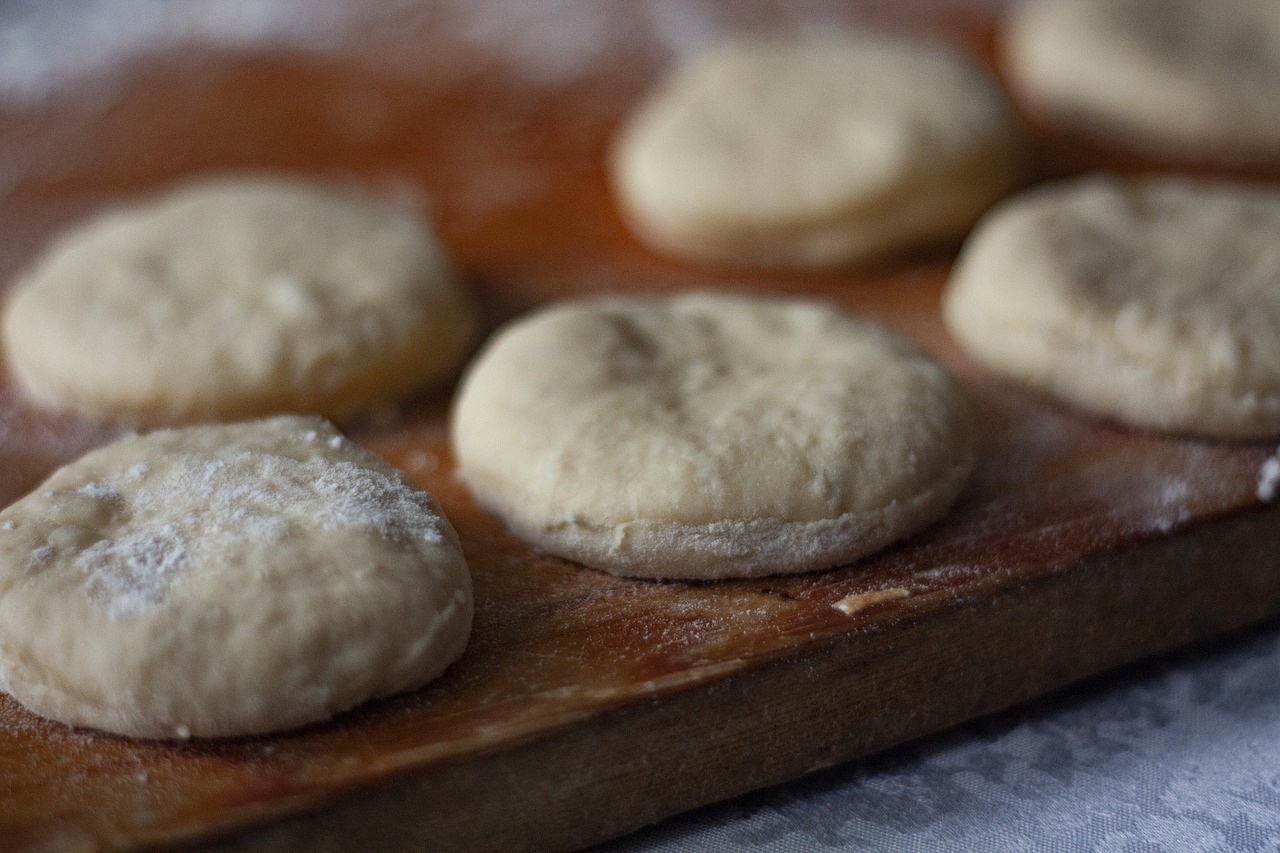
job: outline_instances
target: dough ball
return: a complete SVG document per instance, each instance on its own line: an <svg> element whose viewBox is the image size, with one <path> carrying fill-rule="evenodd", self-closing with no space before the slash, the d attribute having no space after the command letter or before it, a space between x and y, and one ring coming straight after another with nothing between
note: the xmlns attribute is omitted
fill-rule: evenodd
<svg viewBox="0 0 1280 853"><path fill-rule="evenodd" d="M224 179L185 187L148 203L104 213L55 241L18 285L7 306L3 329L10 366L28 392L39 401L105 418L143 424L222 420L292 411L344 416L449 375L457 367L472 336L472 313L439 245L416 218L374 203L299 182L271 179Z"/></svg>
<svg viewBox="0 0 1280 853"><path fill-rule="evenodd" d="M992 370L1054 395L1086 411L1141 427L1223 438L1263 437L1280 434L1280 193L1231 185L1173 179L1151 179L1128 183L1092 178L1047 188L1008 201L981 223L963 250L944 297L944 318L955 338Z"/></svg>
<svg viewBox="0 0 1280 853"><path fill-rule="evenodd" d="M1002 93L976 64L945 47L864 35L816 41L761 40L729 43L696 59L658 89L620 129L613 154L613 180L620 205L638 235L658 249L681 255L742 264L821 266L841 264L925 241L956 238L1014 184L1016 144L1014 116Z"/></svg>
<svg viewBox="0 0 1280 853"><path fill-rule="evenodd" d="M909 535L943 514L964 484L972 464L970 412L960 390L945 369L913 345L881 327L811 302L694 294L663 300L612 298L564 303L537 312L500 332L468 371L453 414L452 437L462 476L483 504L500 514L517 533L549 552L620 575L668 578L714 578L799 572L847 563Z"/></svg>
<svg viewBox="0 0 1280 853"><path fill-rule="evenodd" d="M463 652L473 618L470 577L455 534L433 498L380 460L346 440L324 420L289 416L249 423L161 431L106 446L55 472L38 490L0 513L0 685L32 711L55 720L138 737L228 736L265 732L321 720L370 698L413 689L434 678Z"/></svg>
<svg viewBox="0 0 1280 853"><path fill-rule="evenodd" d="M1280 4L1274 0L1055 0L1018 4L1005 25L1002 38L1005 69L1013 87L1033 110L1125 147L1204 160L1231 161L1280 160Z"/></svg>

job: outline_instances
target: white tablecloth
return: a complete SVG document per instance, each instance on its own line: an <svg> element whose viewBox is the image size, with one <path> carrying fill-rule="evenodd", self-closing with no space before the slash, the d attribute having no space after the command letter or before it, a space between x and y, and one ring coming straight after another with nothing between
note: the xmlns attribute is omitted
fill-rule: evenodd
<svg viewBox="0 0 1280 853"><path fill-rule="evenodd" d="M679 817L604 846L608 853L667 851L917 851L966 850L1105 851L1109 853L1153 853L1157 851L1280 851L1280 626L1272 626L1133 667L1017 709L868 759Z"/></svg>

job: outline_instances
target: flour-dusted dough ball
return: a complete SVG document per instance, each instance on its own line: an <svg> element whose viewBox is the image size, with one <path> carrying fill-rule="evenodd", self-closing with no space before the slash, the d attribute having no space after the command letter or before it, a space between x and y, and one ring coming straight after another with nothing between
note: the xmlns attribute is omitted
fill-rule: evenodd
<svg viewBox="0 0 1280 853"><path fill-rule="evenodd" d="M1032 110L1118 145L1203 160L1232 161L1280 160L1280 3L1275 0L1043 0L1016 5L1002 32L1004 65L1012 86Z"/></svg>
<svg viewBox="0 0 1280 853"><path fill-rule="evenodd" d="M559 304L517 321L499 333L469 370L455 408L451 434L463 477L483 504L499 513L517 533L552 553L621 575L672 578L713 578L787 573L836 566L871 553L922 528L945 512L964 484L972 465L970 412L959 388L943 367L907 341L868 321L858 320L819 303L694 294L663 300L609 298Z"/></svg>
<svg viewBox="0 0 1280 853"><path fill-rule="evenodd" d="M1223 184L1160 178L1124 183L1094 177L1029 193L1006 202L979 225L962 254L944 297L944 320L959 342L992 370L1055 395L1084 410L1142 427L1227 439L1280 435L1280 193Z"/></svg>
<svg viewBox="0 0 1280 853"><path fill-rule="evenodd" d="M471 310L440 246L416 218L373 202L300 182L246 177L197 183L137 206L110 211L74 229L52 244L18 285L7 306L3 330L10 366L28 392L38 400L107 418L142 424L224 420L290 411L343 416L440 379L455 371L472 336Z"/></svg>
<svg viewBox="0 0 1280 853"><path fill-rule="evenodd" d="M760 40L729 43L694 60L658 89L621 128L613 151L612 176L620 205L638 235L662 251L725 262L770 265L821 266L841 264L926 241L959 237L985 209L1012 187L1016 171L1016 131L1012 110L991 80L971 61L945 47L864 35L816 41Z"/></svg>
<svg viewBox="0 0 1280 853"><path fill-rule="evenodd" d="M440 674L464 650L473 616L470 577L455 534L433 498L388 465L344 439L325 420L290 416L249 423L162 431L106 446L57 471L35 492L0 513L0 686L33 711L56 720L138 737L228 736L263 732L323 720L364 700L416 688Z"/></svg>

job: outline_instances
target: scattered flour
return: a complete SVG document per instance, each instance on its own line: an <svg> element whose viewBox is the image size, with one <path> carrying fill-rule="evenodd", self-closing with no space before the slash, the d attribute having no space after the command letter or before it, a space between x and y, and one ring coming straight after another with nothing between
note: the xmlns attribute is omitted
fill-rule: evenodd
<svg viewBox="0 0 1280 853"><path fill-rule="evenodd" d="M119 619L141 611L158 607L163 603L174 580L191 561L191 552L184 537L175 525L167 524L158 531L137 531L117 539L104 539L84 550L76 560L78 567L86 573L86 596L107 608L111 619Z"/></svg>
<svg viewBox="0 0 1280 853"><path fill-rule="evenodd" d="M111 501L120 499L120 493L115 489L96 483L90 483L76 491L78 493L96 500ZM135 478L128 473L126 475L133 479Z"/></svg>
<svg viewBox="0 0 1280 853"><path fill-rule="evenodd" d="M416 538L439 543L443 539L435 518L426 512L428 505L425 495L390 477L351 462L315 458L303 460L255 451L241 453L229 460L214 460L176 466L161 480L138 491L131 501L134 511L157 517L164 516L165 508L179 500L201 506L200 529L211 536L249 537L276 542L289 534L291 521L313 520L326 530L365 529L399 542ZM335 450L343 444L330 442Z"/></svg>
<svg viewBox="0 0 1280 853"><path fill-rule="evenodd" d="M413 449L406 454L404 462L406 468L413 473L424 474L431 473L439 469L440 461L435 454L422 449Z"/></svg>
<svg viewBox="0 0 1280 853"><path fill-rule="evenodd" d="M1258 473L1257 492L1258 498L1265 502L1273 502L1280 494L1280 446L1275 453L1264 462Z"/></svg>
<svg viewBox="0 0 1280 853"><path fill-rule="evenodd" d="M560 85L585 77L628 52L647 51L670 57L689 54L733 34L760 28L762 20L774 28L806 34L823 34L864 21L874 12L878 23L945 21L948 9L972 9L976 0L906 0L890 5L863 0L836 6L814 2L726 4L721 8L678 0L483 0L441 0L431 3L397 0L194 0L168 3L138 0L17 0L0 5L0 102L34 102L73 88L83 94L118 82L122 69L138 57L195 46L221 51L291 51L330 53L376 44L406 33L434 31L431 67L471 74L476 53L503 61L524 77L544 85ZM995 10L1009 0L977 0Z"/></svg>
<svg viewBox="0 0 1280 853"><path fill-rule="evenodd" d="M245 546L272 545L304 530L363 531L396 543L419 541L440 546L446 539L427 495L393 476L349 460L329 458L331 451L362 453L339 436L326 438L322 455L302 459L260 450L246 450L220 458L182 452L163 465L132 464L119 474L102 476L74 490L45 490L41 494L61 521L31 551L27 570L40 570L56 553L72 562L85 576L85 595L116 619L165 606L171 590L183 581L184 571L194 565L217 570L225 553L246 553Z"/></svg>
<svg viewBox="0 0 1280 853"><path fill-rule="evenodd" d="M36 101L88 80L109 80L132 58L195 43L219 49L304 48L323 49L367 18L359 3L303 0L199 0L177 3L157 3L152 0L22 0L0 7L0 101ZM385 0L372 4L384 13L395 4Z"/></svg>
<svg viewBox="0 0 1280 853"><path fill-rule="evenodd" d="M1151 519L1158 530L1167 532L1172 530L1190 518L1191 513L1188 504L1194 497L1190 483L1184 480L1174 479L1166 482L1159 494L1158 506Z"/></svg>
<svg viewBox="0 0 1280 853"><path fill-rule="evenodd" d="M444 538L423 494L383 474L355 464L317 459L301 461L259 452L247 452L229 461L208 461L203 464L178 466L160 482L138 492L131 502L132 512L158 518L177 500L194 501L203 508L200 515L179 524L164 524L157 533L142 529L118 539L105 539L83 552L77 563L87 573L89 595L108 606L113 619L163 604L169 590L198 553L227 547L228 540L249 539L276 543L288 536L298 523L318 524L324 530L365 529L396 542L416 538L439 544ZM119 493L93 484L103 496L119 498ZM342 439L335 437L328 442L333 449L342 446ZM243 475L256 470L260 478Z"/></svg>

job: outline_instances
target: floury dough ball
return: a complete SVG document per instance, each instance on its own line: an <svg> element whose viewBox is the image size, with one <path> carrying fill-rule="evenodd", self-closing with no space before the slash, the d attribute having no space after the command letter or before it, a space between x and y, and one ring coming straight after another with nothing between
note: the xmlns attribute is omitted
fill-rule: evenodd
<svg viewBox="0 0 1280 853"><path fill-rule="evenodd" d="M1018 141L1014 113L999 88L972 60L947 47L865 34L814 40L764 39L730 42L695 58L658 87L621 126L612 153L612 179L618 202L637 235L660 251L727 263L790 266L836 266L921 243L957 238L1016 182Z"/></svg>
<svg viewBox="0 0 1280 853"><path fill-rule="evenodd" d="M1031 111L1114 145L1178 158L1227 163L1261 161L1280 163L1280 4L1274 0L1037 0L1015 4L1001 32L1003 65L1012 88Z"/></svg>
<svg viewBox="0 0 1280 853"><path fill-rule="evenodd" d="M1236 185L1169 178L1124 182L1094 177L1051 186L1008 200L979 225L962 252L943 298L944 320L955 338L991 370L1057 397L1085 411L1135 426L1216 438L1259 438L1280 435L1280 192Z"/></svg>
<svg viewBox="0 0 1280 853"><path fill-rule="evenodd" d="M291 411L344 417L450 376L460 364L476 327L470 306L440 245L417 218L368 200L294 180L245 178L213 180L180 188L152 200L103 212L55 240L10 293L3 328L9 365L30 397L51 405L136 425L236 419Z"/></svg>
<svg viewBox="0 0 1280 853"><path fill-rule="evenodd" d="M432 497L380 460L349 442L322 419L287 416L264 421L160 431L103 447L55 472L38 490L0 513L0 686L34 712L65 723L147 738L254 734L322 720L368 699L413 689L433 679L461 654L468 640L473 610L470 576L455 533Z"/></svg>
<svg viewBox="0 0 1280 853"><path fill-rule="evenodd" d="M666 299L598 299L557 304L517 321L498 333L467 372L453 414L452 439L462 475L482 504L500 514L518 534L551 553L623 576L704 579L789 573L845 564L914 533L943 514L960 491L973 465L971 414L959 386L940 364L896 334L820 303L695 294Z"/></svg>

